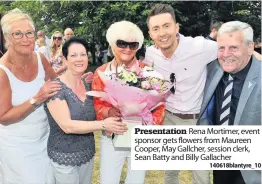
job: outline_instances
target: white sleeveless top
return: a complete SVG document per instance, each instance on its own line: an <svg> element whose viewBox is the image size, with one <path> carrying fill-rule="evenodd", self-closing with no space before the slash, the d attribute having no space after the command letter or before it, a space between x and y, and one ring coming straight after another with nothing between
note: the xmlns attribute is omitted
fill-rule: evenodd
<svg viewBox="0 0 262 184"><path fill-rule="evenodd" d="M11 136L25 136L29 138L34 138L41 137L42 131L48 128L48 124L46 114L44 110L43 105L42 105L30 114L24 119L19 122L11 124L7 126L0 124L0 137L5 134ZM37 52L38 69L38 73L36 77L33 81L29 82L24 82L16 78L12 72L6 67L0 64L0 68L4 70L7 74L12 92L12 105L17 106L23 103L33 97L38 92L45 82L45 73L39 53Z"/></svg>
<svg viewBox="0 0 262 184"><path fill-rule="evenodd" d="M11 124L7 126L0 124L0 184L1 182L1 178L3 183L15 183L20 184L24 183L33 184L33 183L44 184L48 183L46 178L52 178L52 173L48 173L49 160L46 151L48 135L49 135L49 126L46 114L42 105L36 109L25 118L19 122ZM37 76L32 82L24 82L16 78L13 74L7 67L0 65L0 68L6 72L9 80L12 92L12 105L16 107L36 95L45 82L45 73L39 53L37 52L38 72Z"/></svg>

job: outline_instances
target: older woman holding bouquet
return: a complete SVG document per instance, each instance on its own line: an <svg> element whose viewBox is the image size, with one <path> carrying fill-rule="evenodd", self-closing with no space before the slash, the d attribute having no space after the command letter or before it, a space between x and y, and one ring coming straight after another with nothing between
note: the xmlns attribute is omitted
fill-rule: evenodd
<svg viewBox="0 0 262 184"><path fill-rule="evenodd" d="M136 25L131 22L125 21L120 21L122 22L117 22L111 25L107 31L106 37L108 42L112 49L114 55L114 59L110 62L98 68L95 73L92 87L93 91L105 91L105 85L99 73L110 74L115 74L120 77L120 73L123 68L127 70L135 70L138 68L136 67L143 68L144 64L138 61L135 56L138 49L142 46L144 39L142 31ZM100 184L115 184L119 183L122 170L124 164L126 159L128 162L128 167L127 176L125 182L127 184L143 184L145 176L146 171L137 171L131 170L131 161L130 154L131 152L129 148L115 148L112 141L112 136L115 136L110 131L104 130L101 137L100 168ZM94 102L97 115L97 119L104 119L108 117L121 117L123 112L121 112L118 106L114 106L106 101L102 101L101 98L95 97ZM159 125L163 124L164 114L164 106L160 105L152 112L154 121L153 124Z"/></svg>

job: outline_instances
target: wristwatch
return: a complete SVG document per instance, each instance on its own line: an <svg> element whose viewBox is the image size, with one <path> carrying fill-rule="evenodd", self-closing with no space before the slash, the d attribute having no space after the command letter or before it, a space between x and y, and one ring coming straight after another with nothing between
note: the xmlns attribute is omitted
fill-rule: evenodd
<svg viewBox="0 0 262 184"><path fill-rule="evenodd" d="M33 98L31 98L29 102L31 102L29 103L35 107L39 106L36 104L36 100Z"/></svg>

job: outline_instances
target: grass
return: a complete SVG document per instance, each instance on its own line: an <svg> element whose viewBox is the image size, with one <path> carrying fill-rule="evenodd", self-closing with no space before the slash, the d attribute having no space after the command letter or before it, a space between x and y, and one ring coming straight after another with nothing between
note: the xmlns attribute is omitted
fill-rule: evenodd
<svg viewBox="0 0 262 184"><path fill-rule="evenodd" d="M99 162L100 162L99 156L100 148L100 138L101 134L100 132L96 132L95 135L96 147L96 151L94 167L93 172L92 184L97 184L101 183L99 181L100 175L99 177L100 166ZM145 184L164 184L164 171L147 171L145 180ZM179 184L191 184L192 176L192 175L191 171L181 171L179 176L180 182ZM127 168L126 163L123 168L121 177L120 184L124 184L124 183L126 176L126 174ZM89 65L87 71L92 71L93 73L98 66L94 65ZM211 181L212 179L212 174L211 176ZM212 181L211 184L213 183Z"/></svg>
<svg viewBox="0 0 262 184"><path fill-rule="evenodd" d="M95 135L96 147L96 151L94 167L93 172L93 184L99 184L99 171L100 171L99 167L100 158L99 160L100 152L100 138L101 134L100 132L96 132ZM145 182L145 184L164 184L164 171L147 171ZM192 176L191 171L182 171L180 174L180 183L178 184L191 184L191 180ZM120 184L124 184L125 179L126 175L127 167L125 163L123 170L122 171L122 172Z"/></svg>

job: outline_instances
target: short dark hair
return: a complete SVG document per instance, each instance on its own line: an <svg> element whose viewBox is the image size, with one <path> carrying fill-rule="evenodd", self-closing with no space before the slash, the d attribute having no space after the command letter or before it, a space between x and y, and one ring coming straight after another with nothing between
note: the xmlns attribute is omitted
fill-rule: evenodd
<svg viewBox="0 0 262 184"><path fill-rule="evenodd" d="M211 32L214 28L217 32L221 26L223 23L224 22L218 21L217 22L213 22L210 26L210 30Z"/></svg>
<svg viewBox="0 0 262 184"><path fill-rule="evenodd" d="M80 44L84 46L86 50L87 53L88 51L88 45L86 41L84 39L76 37L72 37L69 39L63 44L62 49L62 53L65 58L67 58L68 54L68 50L69 46L75 43L76 44Z"/></svg>
<svg viewBox="0 0 262 184"><path fill-rule="evenodd" d="M149 28L149 19L153 16L161 14L168 13L171 15L175 22L176 22L176 20L174 10L172 6L167 4L157 4L153 6L149 13L147 20L147 25Z"/></svg>

